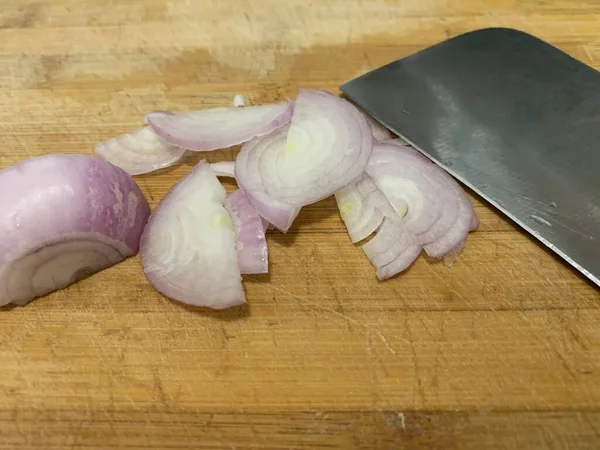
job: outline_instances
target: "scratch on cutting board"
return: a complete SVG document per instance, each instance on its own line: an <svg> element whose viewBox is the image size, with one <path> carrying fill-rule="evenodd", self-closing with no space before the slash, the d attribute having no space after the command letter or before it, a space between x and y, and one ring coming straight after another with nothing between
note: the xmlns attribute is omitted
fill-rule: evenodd
<svg viewBox="0 0 600 450"><path fill-rule="evenodd" d="M367 330L376 334L380 339L386 348L393 356L397 354L389 344L387 338L378 330L349 317L344 314L334 310L334 309L323 306L297 295L278 287L270 285L268 289L276 290L300 301L322 310L329 312L357 326L362 327ZM403 339L399 338L402 342L409 343L409 342Z"/></svg>

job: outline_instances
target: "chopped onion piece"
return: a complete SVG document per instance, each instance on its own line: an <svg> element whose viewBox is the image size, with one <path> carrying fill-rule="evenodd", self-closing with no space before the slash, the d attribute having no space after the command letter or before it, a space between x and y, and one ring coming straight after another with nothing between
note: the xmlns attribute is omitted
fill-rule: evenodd
<svg viewBox="0 0 600 450"><path fill-rule="evenodd" d="M290 101L278 104L272 104L240 108L236 107L206 109L178 114L151 113L146 116L146 120L156 134L170 144L190 150L197 151L207 151L229 147L246 142L257 136L263 136L291 121L294 106Z"/></svg>
<svg viewBox="0 0 600 450"><path fill-rule="evenodd" d="M232 106L237 107L244 107L245 105L245 99L243 95L241 94L236 94L233 99L232 104Z"/></svg>
<svg viewBox="0 0 600 450"><path fill-rule="evenodd" d="M363 176L356 182L336 192L335 196L339 211L353 243L359 242L375 232L382 222L384 217L382 213L371 200L371 196L373 191L378 189L367 174L363 174Z"/></svg>
<svg viewBox="0 0 600 450"><path fill-rule="evenodd" d="M462 189L447 173L410 147L388 142L376 144L366 170L377 186L389 201L396 214L384 213L385 218L375 237L363 246L363 250L377 269L377 274L380 279L388 278L404 270L416 259L423 248L433 257L442 257L449 261L454 260L464 245L469 230L477 226L478 222L473 207ZM383 203L380 210L385 211Z"/></svg>
<svg viewBox="0 0 600 450"><path fill-rule="evenodd" d="M158 291L175 300L192 305L221 309L245 303L245 295L243 290L235 245L236 240L232 221L223 204L227 194L206 162L202 160L190 173L176 184L160 202L150 218L141 240L141 259L145 274L150 282Z"/></svg>
<svg viewBox="0 0 600 450"><path fill-rule="evenodd" d="M327 92L309 89L301 89L295 104L294 112L285 144L265 148L260 158L258 166L259 181L269 196L282 202L299 207L316 202L331 195L359 178L367 163L372 151L373 139L368 123L363 114L348 102Z"/></svg>
<svg viewBox="0 0 600 450"><path fill-rule="evenodd" d="M260 216L245 196L242 190L238 189L227 196L224 205L231 217L236 235L236 246L238 257L239 267L242 274L262 274L268 272L268 252L264 226Z"/></svg>
<svg viewBox="0 0 600 450"><path fill-rule="evenodd" d="M149 127L144 127L132 133L119 136L97 144L94 148L95 155L121 168L131 175L140 175L175 165L182 159L185 153L184 149L170 145L157 136Z"/></svg>
<svg viewBox="0 0 600 450"><path fill-rule="evenodd" d="M223 162L211 163L210 166L211 170L214 172L217 177L226 177L235 178L235 163L232 161L221 161Z"/></svg>
<svg viewBox="0 0 600 450"><path fill-rule="evenodd" d="M235 166L235 176L238 184L250 202L264 219L283 232L287 232L301 209L274 198L267 193L260 176L259 169L259 163L264 154L284 147L287 136L288 127L283 127L262 138L256 138L244 144L236 159Z"/></svg>
<svg viewBox="0 0 600 450"><path fill-rule="evenodd" d="M108 162L84 155L70 155L56 154L29 159L0 172L0 305L11 303L24 304L36 297L42 296L117 263L137 253L142 232L150 212L148 204L139 188L128 174Z"/></svg>

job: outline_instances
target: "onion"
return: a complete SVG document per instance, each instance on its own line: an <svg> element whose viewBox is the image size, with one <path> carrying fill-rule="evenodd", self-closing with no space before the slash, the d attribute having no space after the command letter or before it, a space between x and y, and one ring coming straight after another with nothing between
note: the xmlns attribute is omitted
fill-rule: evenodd
<svg viewBox="0 0 600 450"><path fill-rule="evenodd" d="M368 161L372 151L373 140L368 123L363 114L348 102L327 92L309 89L301 89L296 101L291 124L289 128L285 145L274 145L264 148L259 161L257 183L262 185L269 196L284 203L299 207L316 202L331 195L360 177Z"/></svg>
<svg viewBox="0 0 600 450"><path fill-rule="evenodd" d="M172 145L195 151L207 151L224 148L243 143L255 137L265 135L289 122L291 118L294 106L290 101L278 104L273 104L240 108L236 107L207 109L178 114L151 113L146 116L146 120L156 134Z"/></svg>
<svg viewBox="0 0 600 450"><path fill-rule="evenodd" d="M431 257L445 257L447 262L453 260L464 246L468 232L477 227L478 221L470 202L460 187L448 174L412 148L388 142L376 144L366 170L391 205L396 215L386 212L383 223L372 240L363 246L365 253L377 269L377 274L380 279L388 278L406 269L416 259L423 248ZM384 205L380 203L378 209L385 212Z"/></svg>
<svg viewBox="0 0 600 450"><path fill-rule="evenodd" d="M87 156L56 154L29 159L0 172L0 305L11 303L24 304L33 299L64 287L80 279L119 262L137 253L141 234L149 214L149 206L135 182L122 170L105 161Z"/></svg>
<svg viewBox="0 0 600 450"><path fill-rule="evenodd" d="M148 127L144 127L130 134L125 134L98 144L94 147L95 155L121 168L131 175L138 175L169 167L178 163L184 156L185 150L168 144L160 138Z"/></svg>
<svg viewBox="0 0 600 450"><path fill-rule="evenodd" d="M384 216L371 199L373 192L378 189L369 176L364 174L357 182L343 188L335 193L336 201L342 218L353 243L359 242L373 233L383 221Z"/></svg>
<svg viewBox="0 0 600 450"><path fill-rule="evenodd" d="M245 99L243 95L241 94L236 94L233 99L232 104L232 106L237 107L241 107L245 106Z"/></svg>
<svg viewBox="0 0 600 450"><path fill-rule="evenodd" d="M370 126L373 137L376 141L385 141L397 138L397 136L387 128L377 121L374 118L367 114L364 114Z"/></svg>
<svg viewBox="0 0 600 450"><path fill-rule="evenodd" d="M160 202L150 218L142 236L140 252L144 271L149 281L158 291L175 300L192 305L221 309L245 303L245 297L242 285L235 243L236 239L231 218L223 205L227 193L206 162L202 160L190 173L176 184Z"/></svg>
<svg viewBox="0 0 600 450"><path fill-rule="evenodd" d="M244 144L236 159L235 166L235 177L238 184L250 202L263 218L283 232L287 232L301 209L273 198L267 193L260 176L259 169L259 162L265 152L271 152L284 147L286 142L288 127L283 127L262 138L256 138Z"/></svg>
<svg viewBox="0 0 600 450"><path fill-rule="evenodd" d="M260 216L256 210L250 203L242 191L238 189L226 197L224 205L231 217L233 224L236 237L236 246L238 257L239 267L242 274L260 274L268 272L268 252L265 234L265 228Z"/></svg>
<svg viewBox="0 0 600 450"><path fill-rule="evenodd" d="M235 163L231 161L221 161L223 162L211 163L210 166L211 170L214 172L217 177L226 177L235 178Z"/></svg>

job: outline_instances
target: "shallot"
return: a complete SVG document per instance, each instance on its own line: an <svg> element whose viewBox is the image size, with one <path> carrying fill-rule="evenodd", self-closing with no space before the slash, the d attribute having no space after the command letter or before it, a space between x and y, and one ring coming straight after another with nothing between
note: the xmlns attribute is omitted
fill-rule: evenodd
<svg viewBox="0 0 600 450"><path fill-rule="evenodd" d="M84 155L55 154L29 159L0 172L0 305L11 303L24 304L36 297L42 296L117 263L137 253L141 234L149 216L149 206L142 193L131 177L122 170L105 161Z"/></svg>

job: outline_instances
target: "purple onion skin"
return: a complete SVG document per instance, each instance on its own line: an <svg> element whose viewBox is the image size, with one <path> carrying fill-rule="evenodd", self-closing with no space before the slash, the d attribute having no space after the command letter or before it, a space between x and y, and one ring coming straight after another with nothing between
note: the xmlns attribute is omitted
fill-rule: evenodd
<svg viewBox="0 0 600 450"><path fill-rule="evenodd" d="M84 155L55 154L32 158L0 171L0 304L2 304L2 291L11 279L3 279L7 266L16 261L22 256L31 255L51 245L63 242L76 242L83 236L92 242L95 236L115 242L122 259L137 254L141 235L150 213L149 205L136 183L125 171L103 160Z"/></svg>

